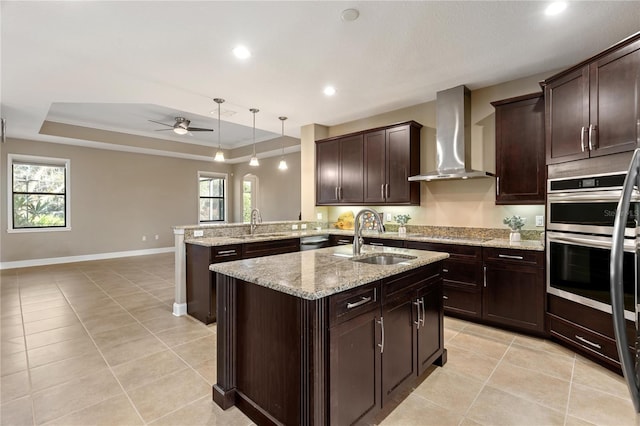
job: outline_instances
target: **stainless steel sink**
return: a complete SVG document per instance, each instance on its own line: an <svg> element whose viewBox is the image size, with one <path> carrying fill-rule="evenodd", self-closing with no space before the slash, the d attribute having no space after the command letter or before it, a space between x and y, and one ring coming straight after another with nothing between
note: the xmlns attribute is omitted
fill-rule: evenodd
<svg viewBox="0 0 640 426"><path fill-rule="evenodd" d="M416 258L415 256L403 255L388 253L381 253L365 257L364 258L352 259L355 262L380 265L392 265L408 261Z"/></svg>

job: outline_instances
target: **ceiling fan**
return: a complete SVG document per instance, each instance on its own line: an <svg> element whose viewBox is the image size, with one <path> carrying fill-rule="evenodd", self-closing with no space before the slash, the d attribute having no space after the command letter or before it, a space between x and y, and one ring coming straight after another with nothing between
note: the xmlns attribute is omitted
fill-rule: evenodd
<svg viewBox="0 0 640 426"><path fill-rule="evenodd" d="M190 120L183 117L175 117L175 123L171 125L164 123L152 120L148 120L148 121L169 127L171 129L157 129L156 131L172 130L177 134L182 135L186 134L190 132L199 131L213 131L213 129L204 128L190 127Z"/></svg>

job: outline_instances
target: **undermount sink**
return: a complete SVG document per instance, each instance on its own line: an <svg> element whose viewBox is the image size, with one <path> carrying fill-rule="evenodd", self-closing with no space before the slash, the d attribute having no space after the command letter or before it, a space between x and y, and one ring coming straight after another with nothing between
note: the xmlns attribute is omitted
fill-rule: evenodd
<svg viewBox="0 0 640 426"><path fill-rule="evenodd" d="M403 255L387 253L383 253L356 259L351 259L355 262L380 265L392 265L408 261L416 258L415 256Z"/></svg>

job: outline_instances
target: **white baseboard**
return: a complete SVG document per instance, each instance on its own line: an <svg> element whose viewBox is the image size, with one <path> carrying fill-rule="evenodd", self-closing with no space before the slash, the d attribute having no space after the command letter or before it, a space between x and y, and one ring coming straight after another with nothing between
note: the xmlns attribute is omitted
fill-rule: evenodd
<svg viewBox="0 0 640 426"><path fill-rule="evenodd" d="M68 263L86 261L110 259L126 257L138 256L174 252L175 250L175 246L161 248L127 251L73 256L26 260L22 261L0 262L0 270L18 268Z"/></svg>
<svg viewBox="0 0 640 426"><path fill-rule="evenodd" d="M187 304L185 303L180 303L182 304L176 303L174 301L173 308L173 315L176 316L183 316L187 314Z"/></svg>

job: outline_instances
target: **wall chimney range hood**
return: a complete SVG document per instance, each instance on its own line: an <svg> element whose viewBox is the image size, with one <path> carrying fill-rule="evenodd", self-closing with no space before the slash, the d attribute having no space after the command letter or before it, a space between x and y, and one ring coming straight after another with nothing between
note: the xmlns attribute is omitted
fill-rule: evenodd
<svg viewBox="0 0 640 426"><path fill-rule="evenodd" d="M466 86L462 85L453 88L438 92L436 98L436 135L437 143L436 170L422 175L408 177L408 181L424 181L466 179L495 176L492 173L474 170L470 167L471 140L470 131L470 91Z"/></svg>

